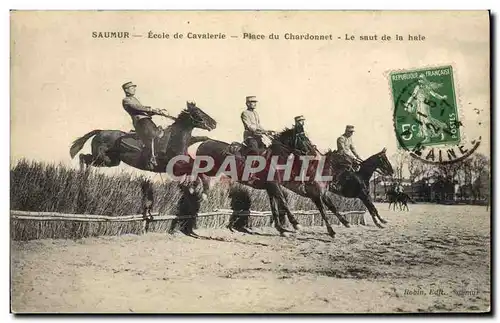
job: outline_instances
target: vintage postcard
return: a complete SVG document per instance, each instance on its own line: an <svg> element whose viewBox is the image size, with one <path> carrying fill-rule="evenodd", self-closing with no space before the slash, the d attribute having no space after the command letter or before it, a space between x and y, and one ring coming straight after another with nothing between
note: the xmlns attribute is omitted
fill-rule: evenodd
<svg viewBox="0 0 500 323"><path fill-rule="evenodd" d="M491 264L490 12L482 11L13 11L10 15L11 134L10 169L11 313L485 313L491 312Z"/></svg>

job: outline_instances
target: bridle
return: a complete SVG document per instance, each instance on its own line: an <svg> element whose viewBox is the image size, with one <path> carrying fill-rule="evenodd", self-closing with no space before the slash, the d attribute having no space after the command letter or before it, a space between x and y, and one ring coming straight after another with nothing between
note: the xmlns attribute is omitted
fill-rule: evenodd
<svg viewBox="0 0 500 323"><path fill-rule="evenodd" d="M273 144L276 144L283 148L289 154L291 153L295 155L301 156L308 155L308 152L297 148L294 142L293 146L295 147L291 148L289 146L276 139L275 134L274 136L270 134L265 133L263 134L271 140ZM290 140L296 141L298 138L295 137Z"/></svg>

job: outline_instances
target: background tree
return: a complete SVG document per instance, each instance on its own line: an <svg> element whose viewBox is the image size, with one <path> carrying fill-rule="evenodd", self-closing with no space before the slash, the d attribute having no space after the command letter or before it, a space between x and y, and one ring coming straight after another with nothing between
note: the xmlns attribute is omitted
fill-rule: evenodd
<svg viewBox="0 0 500 323"><path fill-rule="evenodd" d="M490 170L490 159L482 153L477 153L472 156L471 161L471 169L473 174L476 179L472 185L473 196L474 200L484 198L482 197L489 198L490 196L491 187Z"/></svg>

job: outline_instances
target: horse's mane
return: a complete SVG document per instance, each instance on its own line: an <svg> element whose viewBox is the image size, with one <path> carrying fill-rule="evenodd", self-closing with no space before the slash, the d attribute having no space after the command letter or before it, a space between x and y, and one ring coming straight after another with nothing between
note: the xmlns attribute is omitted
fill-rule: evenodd
<svg viewBox="0 0 500 323"><path fill-rule="evenodd" d="M273 136L273 140L274 139L282 143L284 143L290 139L293 138L294 134L294 128L289 128L285 127L282 131Z"/></svg>
<svg viewBox="0 0 500 323"><path fill-rule="evenodd" d="M197 108L196 103L187 101L187 108L183 109L176 117L169 116L174 122L187 120L190 116L189 108Z"/></svg>

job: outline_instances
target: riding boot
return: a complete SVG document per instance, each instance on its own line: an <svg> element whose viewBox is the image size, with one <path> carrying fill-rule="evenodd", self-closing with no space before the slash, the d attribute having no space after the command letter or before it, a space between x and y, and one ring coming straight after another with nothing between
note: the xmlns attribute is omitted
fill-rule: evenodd
<svg viewBox="0 0 500 323"><path fill-rule="evenodd" d="M340 183L341 177L344 174L345 170L346 169L342 170L333 178L331 183L330 184L330 188L333 192L334 191L340 192L342 188Z"/></svg>
<svg viewBox="0 0 500 323"><path fill-rule="evenodd" d="M154 149L154 139L152 139L150 155L150 162L152 166L153 164L153 167L156 167L158 165L156 159Z"/></svg>

